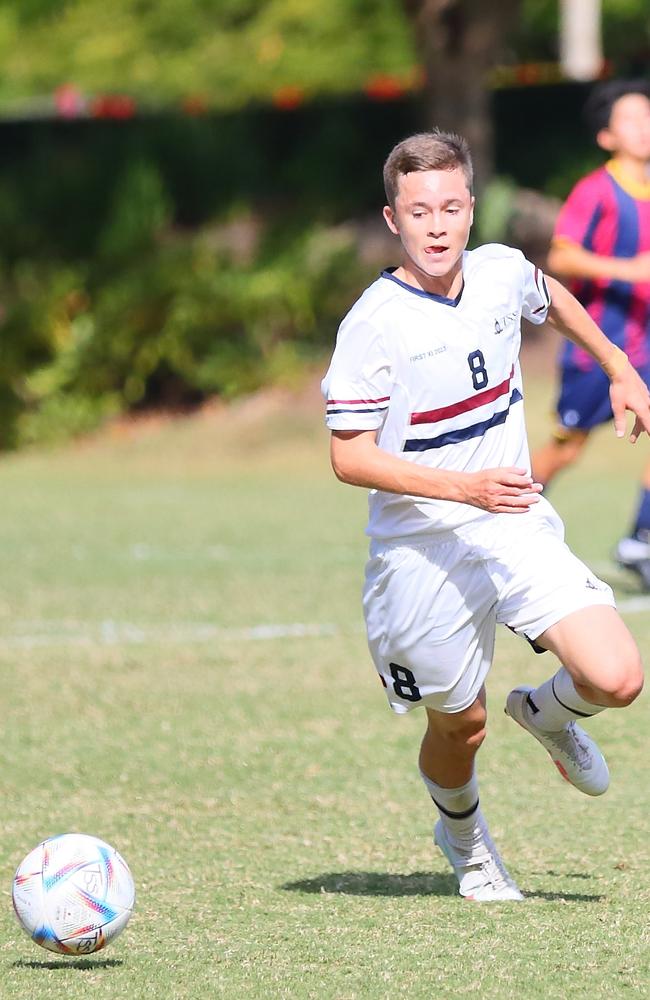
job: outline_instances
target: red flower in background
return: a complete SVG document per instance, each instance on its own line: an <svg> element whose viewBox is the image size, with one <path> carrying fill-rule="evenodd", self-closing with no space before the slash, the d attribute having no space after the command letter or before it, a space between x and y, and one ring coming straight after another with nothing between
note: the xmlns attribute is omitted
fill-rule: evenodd
<svg viewBox="0 0 650 1000"><path fill-rule="evenodd" d="M374 100L383 101L395 100L400 98L404 95L406 88L402 81L395 77L387 74L378 74L369 78L365 84L364 89L367 96Z"/></svg>
<svg viewBox="0 0 650 1000"><path fill-rule="evenodd" d="M86 99L78 88L74 84L66 83L57 88L54 94L54 102L57 114L61 117L71 119L77 117L86 112L87 106Z"/></svg>
<svg viewBox="0 0 650 1000"><path fill-rule="evenodd" d="M136 110L136 103L134 99L127 95L117 95L105 95L97 97L93 100L91 107L91 112L94 117L109 119L126 120L134 117Z"/></svg>
<svg viewBox="0 0 650 1000"><path fill-rule="evenodd" d="M305 96L303 89L297 86L287 85L276 90L272 96L272 102L274 106L282 110L292 110L298 107L304 102Z"/></svg>

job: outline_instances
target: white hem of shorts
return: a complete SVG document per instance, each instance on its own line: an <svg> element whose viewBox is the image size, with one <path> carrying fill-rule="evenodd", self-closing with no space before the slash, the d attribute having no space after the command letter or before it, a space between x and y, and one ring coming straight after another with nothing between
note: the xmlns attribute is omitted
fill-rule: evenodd
<svg viewBox="0 0 650 1000"><path fill-rule="evenodd" d="M548 629L566 618L573 613L590 607L599 606L607 606L616 609L616 602L614 597L602 592L595 591L594 594L599 594L592 601L576 603L570 610L563 609L561 616L554 612L542 619L543 626L535 636L527 634L528 632L514 630L516 635L526 638L531 642L537 642L538 638ZM505 623L498 621L498 624L505 624Z"/></svg>

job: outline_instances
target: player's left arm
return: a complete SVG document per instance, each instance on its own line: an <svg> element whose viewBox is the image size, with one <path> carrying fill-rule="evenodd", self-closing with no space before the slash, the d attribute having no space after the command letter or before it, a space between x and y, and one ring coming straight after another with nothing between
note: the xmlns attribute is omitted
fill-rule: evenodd
<svg viewBox="0 0 650 1000"><path fill-rule="evenodd" d="M633 412L636 418L629 440L634 443L644 429L650 435L650 392L628 359L626 354L609 340L578 301L559 281L547 276L546 279L551 300L546 320L557 330L592 356L604 370L610 379L610 396L616 433L620 437L624 436L626 428L626 410Z"/></svg>

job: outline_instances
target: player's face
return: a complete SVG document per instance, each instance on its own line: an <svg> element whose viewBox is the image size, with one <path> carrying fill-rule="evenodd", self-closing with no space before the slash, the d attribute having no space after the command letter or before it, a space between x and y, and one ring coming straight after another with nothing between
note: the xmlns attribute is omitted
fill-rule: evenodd
<svg viewBox="0 0 650 1000"><path fill-rule="evenodd" d="M406 256L404 266L426 290L446 292L447 287L462 267L462 254L466 247L473 218L474 199L469 191L462 168L450 170L435 170L411 172L400 177L395 209L385 207L384 216L389 228L400 237Z"/></svg>
<svg viewBox="0 0 650 1000"><path fill-rule="evenodd" d="M609 126L599 133L598 140L601 146L610 152L642 161L650 161L650 100L642 94L627 94L615 102L610 118Z"/></svg>

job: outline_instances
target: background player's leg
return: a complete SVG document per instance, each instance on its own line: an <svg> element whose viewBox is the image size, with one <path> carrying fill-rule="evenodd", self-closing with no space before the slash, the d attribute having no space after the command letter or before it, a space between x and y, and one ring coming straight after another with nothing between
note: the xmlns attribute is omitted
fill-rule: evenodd
<svg viewBox="0 0 650 1000"><path fill-rule="evenodd" d="M547 486L560 471L574 463L579 457L587 441L589 435L589 431L569 431L562 428L544 445L537 449L532 456L532 473L535 480Z"/></svg>
<svg viewBox="0 0 650 1000"><path fill-rule="evenodd" d="M609 398L609 378L597 365L584 370L571 363L560 366L559 394L555 408L557 421L551 440L544 446L536 450L532 457L532 468L534 479L547 486L557 474L578 459L589 436L590 430L612 418L611 404Z"/></svg>
<svg viewBox="0 0 650 1000"><path fill-rule="evenodd" d="M645 589L650 591L650 461L645 467L639 496L634 524L629 536L621 539L617 545L616 554L617 561L625 567L631 569L638 574Z"/></svg>
<svg viewBox="0 0 650 1000"><path fill-rule="evenodd" d="M631 534L632 537L642 539L647 542L650 537L650 463L648 463L645 468L639 496L634 525Z"/></svg>

